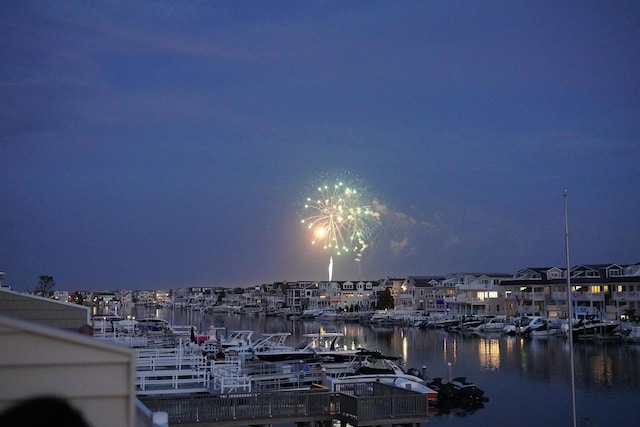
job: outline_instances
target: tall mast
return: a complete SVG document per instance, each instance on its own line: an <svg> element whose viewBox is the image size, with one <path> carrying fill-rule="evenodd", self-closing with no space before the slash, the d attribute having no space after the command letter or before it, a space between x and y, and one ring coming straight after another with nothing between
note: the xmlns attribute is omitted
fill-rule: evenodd
<svg viewBox="0 0 640 427"><path fill-rule="evenodd" d="M571 375L572 401L572 409L573 427L577 427L575 390L575 374L574 361L573 338L573 313L572 294L570 278L571 274L569 252L569 233L568 220L567 197L567 190L564 190L564 204L565 226L565 242L566 264L567 299L568 309L568 323L570 355Z"/></svg>

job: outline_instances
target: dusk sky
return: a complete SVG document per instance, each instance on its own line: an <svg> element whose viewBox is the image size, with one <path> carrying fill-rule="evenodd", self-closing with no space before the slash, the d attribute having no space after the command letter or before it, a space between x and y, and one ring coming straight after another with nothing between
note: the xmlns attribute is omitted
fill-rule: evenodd
<svg viewBox="0 0 640 427"><path fill-rule="evenodd" d="M301 222L304 202L322 182L341 179L360 190L381 220L359 262L350 255L333 256L334 280L361 280L467 272L512 273L526 267L566 266L563 190L567 189L571 265L640 262L640 1L48 1L4 0L0 14L0 270L5 272L4 283L19 291L34 291L40 275L53 275L58 290L159 289L193 286L248 286L279 281L327 280L330 253L315 245Z"/></svg>

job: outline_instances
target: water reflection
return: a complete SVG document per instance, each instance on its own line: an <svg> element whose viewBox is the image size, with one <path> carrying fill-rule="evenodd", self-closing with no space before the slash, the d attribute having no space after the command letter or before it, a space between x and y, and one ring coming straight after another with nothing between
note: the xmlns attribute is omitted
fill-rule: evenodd
<svg viewBox="0 0 640 427"><path fill-rule="evenodd" d="M500 366L500 340L496 338L488 338L483 340L478 340L478 354L481 368L490 371L499 370Z"/></svg>

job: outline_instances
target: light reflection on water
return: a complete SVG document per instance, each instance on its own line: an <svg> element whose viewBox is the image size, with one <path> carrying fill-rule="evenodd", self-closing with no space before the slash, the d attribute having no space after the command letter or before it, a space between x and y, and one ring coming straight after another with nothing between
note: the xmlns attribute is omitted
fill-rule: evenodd
<svg viewBox="0 0 640 427"><path fill-rule="evenodd" d="M155 314L176 324L194 324L203 332L210 326L224 327L228 329L253 329L260 333L291 332L291 346L300 342L303 334L319 332L320 328L329 331L341 331L345 336L343 343L402 357L406 367L425 368L429 376L447 378L450 368L452 376L465 376L485 391L490 400L480 409L474 412L457 412L433 417L427 424L441 427L498 425L528 427L538 427L542 425L572 425L571 410L570 345L565 339L554 337L535 340L496 335L489 336L465 335L406 327L376 328L356 323L324 323L287 320L283 318L246 315L189 313L185 311L157 310ZM592 427L635 425L640 418L638 410L640 406L640 344L577 343L574 348L576 398L578 425Z"/></svg>
<svg viewBox="0 0 640 427"><path fill-rule="evenodd" d="M482 340L478 340L478 352L480 367L485 370L494 371L498 371L500 367L500 340L496 338L489 338Z"/></svg>

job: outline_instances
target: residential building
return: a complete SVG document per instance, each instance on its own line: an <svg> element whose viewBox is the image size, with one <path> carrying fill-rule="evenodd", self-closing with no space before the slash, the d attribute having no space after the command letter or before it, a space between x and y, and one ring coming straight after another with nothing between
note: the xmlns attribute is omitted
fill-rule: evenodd
<svg viewBox="0 0 640 427"><path fill-rule="evenodd" d="M557 267L525 268L517 272L512 279L502 281L500 286L503 290L504 298L513 315L537 314L554 317L566 317L569 311L567 281L571 286L572 313L574 317L597 316L607 319L618 319L626 313L640 311L640 263L631 265L609 264L595 264L579 265L571 268L568 282L566 269Z"/></svg>

